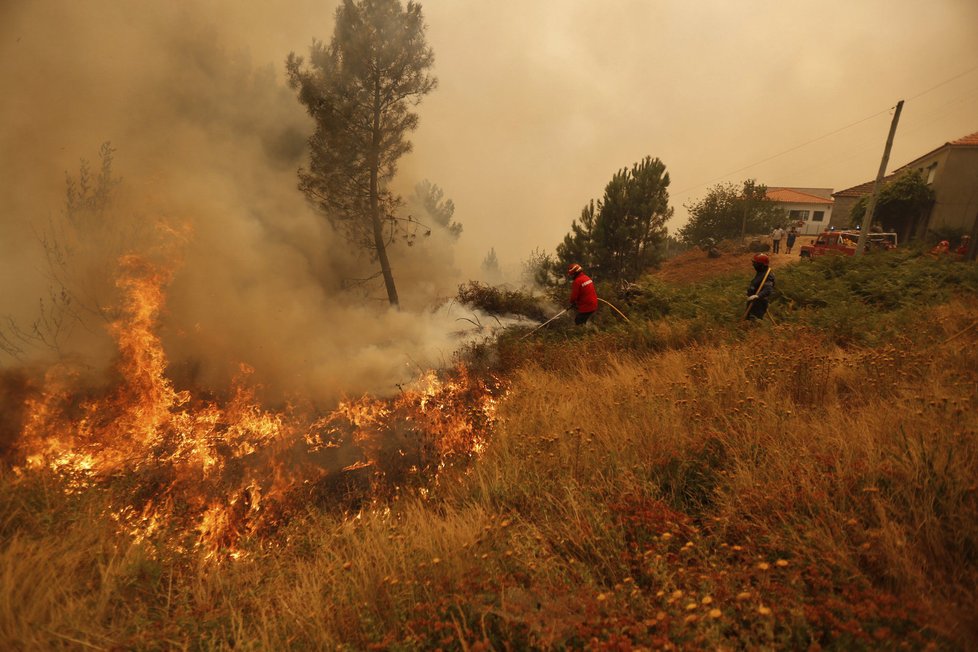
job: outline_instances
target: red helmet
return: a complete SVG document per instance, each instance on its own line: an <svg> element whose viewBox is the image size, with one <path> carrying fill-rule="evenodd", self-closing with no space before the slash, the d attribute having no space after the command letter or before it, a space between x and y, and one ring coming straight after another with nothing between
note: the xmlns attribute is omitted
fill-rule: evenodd
<svg viewBox="0 0 978 652"><path fill-rule="evenodd" d="M568 266L567 273L568 275L575 274L582 271L582 267L577 263L573 263Z"/></svg>
<svg viewBox="0 0 978 652"><path fill-rule="evenodd" d="M770 262L769 255L762 253L758 253L753 256L752 261L754 263L759 263L769 267Z"/></svg>
<svg viewBox="0 0 978 652"><path fill-rule="evenodd" d="M946 240L942 240L939 244L941 246L945 247L949 247L950 243Z"/></svg>

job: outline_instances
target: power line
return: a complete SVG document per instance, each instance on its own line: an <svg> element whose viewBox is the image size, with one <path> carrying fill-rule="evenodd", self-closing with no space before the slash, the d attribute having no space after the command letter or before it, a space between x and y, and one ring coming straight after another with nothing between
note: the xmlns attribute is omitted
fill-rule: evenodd
<svg viewBox="0 0 978 652"><path fill-rule="evenodd" d="M715 178L709 181L698 184L682 191L676 192L677 196L696 188L719 180L769 161L828 137L889 112L892 107L885 110L878 112L818 137L809 140L805 142L763 159L737 169Z"/></svg>
<svg viewBox="0 0 978 652"><path fill-rule="evenodd" d="M965 76L978 69L978 65L970 69L943 81L907 99L915 99L924 95L961 77Z"/></svg>
<svg viewBox="0 0 978 652"><path fill-rule="evenodd" d="M817 142L892 111L894 106L883 110L853 122L844 126L760 160L749 164L707 181L686 188L675 193L677 197L697 188L710 184L759 165ZM937 84L910 97L909 99L915 99L927 94L953 81L978 70L978 66L974 66Z"/></svg>

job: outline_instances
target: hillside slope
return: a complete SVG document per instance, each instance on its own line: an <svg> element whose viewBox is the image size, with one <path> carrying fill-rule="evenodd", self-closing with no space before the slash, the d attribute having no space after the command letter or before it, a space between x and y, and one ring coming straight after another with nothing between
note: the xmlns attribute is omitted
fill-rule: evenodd
<svg viewBox="0 0 978 652"><path fill-rule="evenodd" d="M750 277L753 273L751 266L751 254L743 248L727 247L721 248L721 257L711 258L703 251L696 249L685 252L663 262L659 269L653 272L652 276L666 282L678 285L687 285L710 278L738 274ZM784 254L770 254L772 270L783 266L800 260L796 248L792 255Z"/></svg>

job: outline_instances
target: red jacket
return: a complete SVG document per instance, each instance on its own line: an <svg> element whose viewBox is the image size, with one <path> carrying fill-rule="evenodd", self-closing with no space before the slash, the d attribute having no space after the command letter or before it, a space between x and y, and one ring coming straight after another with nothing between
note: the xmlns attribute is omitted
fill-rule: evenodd
<svg viewBox="0 0 978 652"><path fill-rule="evenodd" d="M598 301L596 292L593 281L589 277L583 273L579 273L573 281L570 301L574 306L578 312L585 313L594 312L598 306Z"/></svg>

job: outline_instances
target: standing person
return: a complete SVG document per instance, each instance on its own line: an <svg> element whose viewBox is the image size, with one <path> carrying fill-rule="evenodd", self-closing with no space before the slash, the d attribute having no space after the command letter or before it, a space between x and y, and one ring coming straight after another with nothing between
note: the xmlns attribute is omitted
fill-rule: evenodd
<svg viewBox="0 0 978 652"><path fill-rule="evenodd" d="M793 225L789 230L786 237L786 253L790 255L794 244L797 237L797 230Z"/></svg>
<svg viewBox="0 0 978 652"><path fill-rule="evenodd" d="M758 253L753 256L752 264L756 273L749 285L747 291L748 310L746 316L748 320L763 318L769 305L769 299L774 291L775 283L775 276L769 272L770 266L770 259L766 254Z"/></svg>
<svg viewBox="0 0 978 652"><path fill-rule="evenodd" d="M784 231L781 226L777 226L771 233L772 243L772 253L777 254L779 253L781 239L782 239L784 235Z"/></svg>
<svg viewBox="0 0 978 652"><path fill-rule="evenodd" d="M575 324L580 325L585 324L597 309L598 305L598 300L593 281L588 276L584 274L582 268L579 264L574 263L568 266L567 274L572 280L572 287L570 299L570 308L576 310Z"/></svg>

